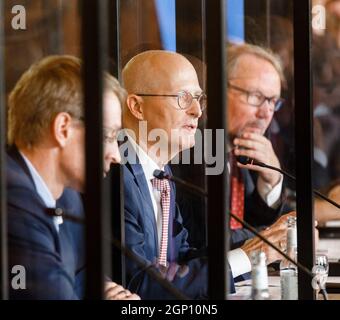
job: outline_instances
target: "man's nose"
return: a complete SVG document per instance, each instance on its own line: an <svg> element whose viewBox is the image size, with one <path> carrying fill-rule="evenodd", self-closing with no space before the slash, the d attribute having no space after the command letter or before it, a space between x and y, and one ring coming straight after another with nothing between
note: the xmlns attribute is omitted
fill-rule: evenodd
<svg viewBox="0 0 340 320"><path fill-rule="evenodd" d="M200 118L202 116L202 112L200 103L197 98L194 98L190 106L187 110L187 113L195 117L196 118Z"/></svg>
<svg viewBox="0 0 340 320"><path fill-rule="evenodd" d="M121 162L121 155L119 151L119 147L117 141L110 146L107 155L107 159L111 162L109 163L117 164Z"/></svg>
<svg viewBox="0 0 340 320"><path fill-rule="evenodd" d="M272 116L274 110L274 106L273 106L271 101L267 99L258 107L257 116L260 118L266 118Z"/></svg>

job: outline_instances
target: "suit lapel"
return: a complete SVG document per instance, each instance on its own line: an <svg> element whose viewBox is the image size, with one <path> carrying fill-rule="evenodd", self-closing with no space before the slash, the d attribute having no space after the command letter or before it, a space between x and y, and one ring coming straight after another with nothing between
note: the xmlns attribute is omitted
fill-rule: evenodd
<svg viewBox="0 0 340 320"><path fill-rule="evenodd" d="M65 222L60 225L59 226L59 235L60 255L62 260L64 264L70 275L75 272L76 269L77 271L76 260L76 256L75 252L76 248L73 247L73 244L71 240L72 236L70 235L71 229L70 231L70 226L67 222L63 221Z"/></svg>
<svg viewBox="0 0 340 320"><path fill-rule="evenodd" d="M143 205L144 206L143 211L144 214L146 218L147 218L151 221L153 228L157 253L159 249L158 240L157 226L156 224L155 215L149 190L147 183L142 166L138 163L134 164L127 163L127 167L128 165L130 167L135 179L136 184L137 184L144 201L141 205Z"/></svg>

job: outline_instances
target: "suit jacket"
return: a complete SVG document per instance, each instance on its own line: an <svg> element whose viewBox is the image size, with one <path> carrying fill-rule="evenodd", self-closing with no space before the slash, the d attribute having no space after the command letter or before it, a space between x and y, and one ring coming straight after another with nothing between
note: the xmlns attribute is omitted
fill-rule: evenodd
<svg viewBox="0 0 340 320"><path fill-rule="evenodd" d="M241 169L243 175L245 186L245 204L244 219L259 230L270 225L275 222L282 212L282 204L276 209L269 208L259 194L256 187L257 174L246 169ZM177 200L183 216L184 224L189 229L189 243L197 247L205 246L206 240L206 225L204 211L205 203L203 198L189 192L182 187L181 186L177 196ZM247 239L254 237L253 233L244 228L233 230L231 230L230 243L230 248L233 249L240 247ZM174 168L179 175L181 171L180 166L174 166Z"/></svg>
<svg viewBox="0 0 340 320"><path fill-rule="evenodd" d="M8 221L9 286L11 299L78 299L83 297L84 256L83 239L83 226L65 220L59 227L59 234L53 222L53 217L48 214L49 210L36 192L32 178L24 160L16 148L11 148L7 154L7 188L8 198L7 203ZM78 193L67 188L57 203L57 207L62 209L71 215L79 217L83 214L82 202ZM23 265L26 271L26 290L19 289L15 290L11 284L12 277L11 270L14 265Z"/></svg>
<svg viewBox="0 0 340 320"><path fill-rule="evenodd" d="M135 164L131 164L127 163L123 168L124 177L125 199L125 237L126 245L145 262L150 265L155 261L159 254L159 248L155 216L147 183L142 167L139 163ZM188 233L184 226L181 214L178 207L175 202L176 186L170 181L171 191L170 216L169 220L168 257L168 261L182 263L186 264L189 268L189 272L185 277L181 278L176 276L173 283L176 287L189 297L193 299L202 299L207 298L208 275L207 270L207 259L200 256L196 250L190 247L187 241ZM127 259L126 265L127 269L127 282L130 290L136 292L144 299L172 299L175 298L153 279L149 277L145 271L140 269L133 261ZM233 279L230 275L230 280L232 284L231 289L234 293ZM168 173L171 169L167 167L165 169Z"/></svg>

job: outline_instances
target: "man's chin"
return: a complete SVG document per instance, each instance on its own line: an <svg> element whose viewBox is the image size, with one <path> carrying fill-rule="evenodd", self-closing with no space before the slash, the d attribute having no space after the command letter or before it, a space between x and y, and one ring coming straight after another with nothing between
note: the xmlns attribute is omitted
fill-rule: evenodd
<svg viewBox="0 0 340 320"><path fill-rule="evenodd" d="M195 141L194 136L192 140L191 138L188 142L187 140L186 142L181 144L180 149L181 151L185 151L186 150L194 147L195 145Z"/></svg>
<svg viewBox="0 0 340 320"><path fill-rule="evenodd" d="M252 128L244 132L254 133L256 134L263 135L264 133L264 131L265 130L256 128Z"/></svg>

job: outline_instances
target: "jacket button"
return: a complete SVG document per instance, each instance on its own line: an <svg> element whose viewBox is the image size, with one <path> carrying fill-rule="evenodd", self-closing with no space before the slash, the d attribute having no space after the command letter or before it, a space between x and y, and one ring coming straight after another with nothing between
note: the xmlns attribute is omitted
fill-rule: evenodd
<svg viewBox="0 0 340 320"><path fill-rule="evenodd" d="M55 215L58 216L62 216L63 214L63 209L59 208L56 208L55 211Z"/></svg>

